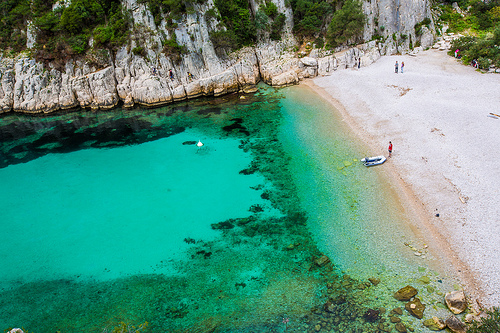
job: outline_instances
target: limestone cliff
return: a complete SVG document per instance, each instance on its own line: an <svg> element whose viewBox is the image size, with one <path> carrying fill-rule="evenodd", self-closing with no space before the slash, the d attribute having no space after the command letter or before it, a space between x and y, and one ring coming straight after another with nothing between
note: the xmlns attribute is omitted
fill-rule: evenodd
<svg viewBox="0 0 500 333"><path fill-rule="evenodd" d="M381 0L365 2L363 8L368 18L364 38L368 40L384 25L385 40L374 41L336 52L313 48L307 55L296 52L297 44L292 33L293 23L292 13L285 0L273 0L280 12L285 14L285 24L281 42L262 41L253 47L248 47L232 53L216 52L210 39L209 32L219 25L213 16L207 21L205 13L214 6L212 0L208 0L203 4L195 4L195 11L184 15L173 30L166 27L164 21L158 27L149 9L135 0L123 0L124 5L132 14L135 28L129 47L122 47L115 55L101 54L101 62L108 65L99 67L85 61L68 61L63 68L56 68L50 64L43 64L22 55L14 59L5 57L0 58L0 112L44 113L78 107L97 109L113 108L122 102L126 108L136 105L153 106L200 96L216 96L239 91L252 92L259 81L278 87L295 84L304 78L331 74L334 70L357 66L359 61L365 67L382 55L408 51L408 41L397 46L397 40L388 37L396 33L411 36L416 41L414 24L430 16L428 0ZM161 40L165 38L174 38L179 45L183 45L187 52L176 58L162 53ZM144 48L145 54L137 55L130 50L139 45ZM258 8L258 2L251 0L251 7Z"/></svg>

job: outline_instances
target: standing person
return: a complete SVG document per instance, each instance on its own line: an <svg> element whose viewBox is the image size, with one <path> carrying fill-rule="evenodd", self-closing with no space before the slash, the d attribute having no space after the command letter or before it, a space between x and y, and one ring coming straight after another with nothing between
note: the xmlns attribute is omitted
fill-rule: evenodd
<svg viewBox="0 0 500 333"><path fill-rule="evenodd" d="M392 154L393 146L391 141L389 141L389 148L388 146L389 158L390 158Z"/></svg>
<svg viewBox="0 0 500 333"><path fill-rule="evenodd" d="M457 58L458 57L459 49L456 49L455 52L455 58Z"/></svg>
<svg viewBox="0 0 500 333"><path fill-rule="evenodd" d="M173 82L174 78L173 73L171 69L170 68L169 73L170 78Z"/></svg>
<svg viewBox="0 0 500 333"><path fill-rule="evenodd" d="M404 62L402 62L401 65L401 73L403 73L404 66Z"/></svg>
<svg viewBox="0 0 500 333"><path fill-rule="evenodd" d="M360 68L361 58L359 58L358 61L358 70Z"/></svg>
<svg viewBox="0 0 500 333"><path fill-rule="evenodd" d="M396 61L395 66L395 73L398 73L398 61Z"/></svg>

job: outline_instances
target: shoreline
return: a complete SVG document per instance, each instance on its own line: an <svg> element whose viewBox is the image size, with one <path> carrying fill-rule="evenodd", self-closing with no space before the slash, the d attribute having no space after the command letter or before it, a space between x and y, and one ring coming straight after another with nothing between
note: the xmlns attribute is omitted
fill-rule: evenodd
<svg viewBox="0 0 500 333"><path fill-rule="evenodd" d="M401 206L404 215L408 218L408 222L404 223L417 238L420 242L429 246L428 250L430 251L435 259L429 259L425 261L425 264L445 274L450 277L458 277L462 284L467 287L466 291L476 299L480 298L484 293L477 288L477 283L476 278L468 273L470 270L465 263L460 260L455 252L451 249L450 245L442 236L431 223L432 216L427 212L423 203L414 192L412 184L407 183L403 177L394 166L387 162L383 164L385 169L379 168L376 170L378 174L390 187L386 190L391 192L390 196L394 196ZM366 135L362 128L339 101L327 93L324 88L318 86L311 80L306 80L300 82L311 89L336 109L332 112L338 112L340 116L350 132L372 150L376 150L377 146L374 139L370 135L368 139L362 137ZM422 228L431 228L431 237L424 237ZM441 263L445 263L451 265L452 269L448 267L435 267ZM437 253L445 253L444 257Z"/></svg>
<svg viewBox="0 0 500 333"><path fill-rule="evenodd" d="M311 88L337 109L345 123L355 135L363 140L375 156L382 152L386 155L386 141L392 140L395 145L393 156L383 167L377 170L387 178L403 204L410 221L409 227L428 245L430 250L443 266L450 266L441 268L461 281L471 301L476 300L488 306L498 305L498 300L492 292L490 281L500 281L499 274L486 268L478 269L481 263L470 259L483 256L496 248L468 248L467 230L459 230L453 225L454 221L462 221L464 225L470 224L474 228L483 227L482 231L488 234L488 226L484 226L471 218L469 212L464 208L473 197L465 195L469 190L457 184L462 175L456 175L448 165L438 165L430 180L422 181L413 174L426 174L427 170L421 171L421 163L414 163L419 157L414 145L402 141L412 141L419 142L420 138L405 140L428 126L425 122L428 113L416 114L422 111L414 101L406 97L423 87L424 93L416 98L425 97L430 73L448 79L448 76L469 80L471 75L477 80L482 80L481 75L472 69L457 63L454 59L439 51L427 51L414 57L404 56L384 57L369 67L336 72L329 76L302 81L303 84ZM440 140L448 133L443 131L447 118L443 118L443 130L433 127L429 128L429 133L438 132L442 135L430 137L431 147L440 147ZM475 98L470 98L466 92L467 86L453 88L454 96L461 98L461 103L476 102ZM397 75L392 72L394 60L402 60L406 62L406 73ZM418 61L418 75L408 71L408 64L413 67ZM400 120L412 125L403 130L397 127ZM411 156L412 151L414 155L409 162L401 163L402 157ZM493 97L497 87L493 84L488 92ZM437 86L430 89L446 89L440 81ZM433 189L426 189L429 182L436 182ZM489 186L491 194L494 199L495 186ZM434 155L422 156L424 163ZM452 147L460 146L460 142L453 141ZM399 119L393 120L405 111L409 111ZM457 122L452 122L450 128L457 128ZM391 104L397 104L395 108L386 107ZM488 78L488 84L495 79ZM467 175L473 170L465 170ZM470 207L473 212L478 208ZM495 178L494 184L500 180ZM402 81L403 77L409 81ZM414 126L415 122L422 122Z"/></svg>

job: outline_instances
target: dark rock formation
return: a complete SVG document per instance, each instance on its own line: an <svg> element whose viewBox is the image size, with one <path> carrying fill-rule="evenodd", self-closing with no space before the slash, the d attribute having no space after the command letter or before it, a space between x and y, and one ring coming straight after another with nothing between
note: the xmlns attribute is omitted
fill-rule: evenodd
<svg viewBox="0 0 500 333"><path fill-rule="evenodd" d="M394 295L394 296L397 300L404 301L408 301L418 293L417 289L416 289L413 287L408 285L398 290Z"/></svg>
<svg viewBox="0 0 500 333"><path fill-rule="evenodd" d="M410 314L419 319L422 319L425 308L425 305L421 303L420 299L416 297L411 301L405 304L405 308Z"/></svg>

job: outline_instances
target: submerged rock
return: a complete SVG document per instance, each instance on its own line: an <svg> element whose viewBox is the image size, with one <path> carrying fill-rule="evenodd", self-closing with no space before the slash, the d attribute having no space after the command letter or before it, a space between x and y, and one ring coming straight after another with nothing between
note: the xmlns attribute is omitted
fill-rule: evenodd
<svg viewBox="0 0 500 333"><path fill-rule="evenodd" d="M417 280L423 284L429 284L430 282L430 278L426 276L423 276Z"/></svg>
<svg viewBox="0 0 500 333"><path fill-rule="evenodd" d="M329 299L324 305L324 309L325 311L330 313L334 313L336 305L337 305L333 300Z"/></svg>
<svg viewBox="0 0 500 333"><path fill-rule="evenodd" d="M421 303L420 299L416 297L415 297L413 301L406 303L405 308L410 314L419 319L423 319L423 313L425 309L425 305Z"/></svg>
<svg viewBox="0 0 500 333"><path fill-rule="evenodd" d="M466 332L466 328L465 324L456 317L453 315L449 317L445 322L447 326L452 332L457 333L464 333Z"/></svg>
<svg viewBox="0 0 500 333"><path fill-rule="evenodd" d="M445 296L445 300L446 304L450 310L451 311L455 314L459 314L463 312L467 307L467 302L464 291L453 291L451 292L446 294Z"/></svg>
<svg viewBox="0 0 500 333"><path fill-rule="evenodd" d="M424 326L425 326L431 330L436 331L442 330L447 327L446 326L445 322L441 319L437 317L434 316L434 317L428 319L423 322Z"/></svg>
<svg viewBox="0 0 500 333"><path fill-rule="evenodd" d="M391 315L390 320L392 323L397 323L401 322L401 319L397 316L392 316Z"/></svg>
<svg viewBox="0 0 500 333"><path fill-rule="evenodd" d="M229 221L223 221L225 222L214 223L216 224L211 224L211 228L215 230L222 229L230 229L234 228L234 224Z"/></svg>
<svg viewBox="0 0 500 333"><path fill-rule="evenodd" d="M372 285L376 286L380 283L380 279L378 278L372 278L374 277L368 279Z"/></svg>
<svg viewBox="0 0 500 333"><path fill-rule="evenodd" d="M402 323L397 323L395 326L396 330L401 333L406 333L407 331L406 326Z"/></svg>
<svg viewBox="0 0 500 333"><path fill-rule="evenodd" d="M369 309L364 313L363 318L368 322L374 322L378 320L379 318L379 313L381 313L377 310L371 309Z"/></svg>
<svg viewBox="0 0 500 333"><path fill-rule="evenodd" d="M322 256L314 261L315 264L320 267L324 266L329 263L330 263L330 259L325 255L322 255Z"/></svg>
<svg viewBox="0 0 500 333"><path fill-rule="evenodd" d="M408 301L418 293L417 289L409 285L407 285L399 290L394 294L394 298L401 301Z"/></svg>
<svg viewBox="0 0 500 333"><path fill-rule="evenodd" d="M393 308L395 309L391 310L391 313L399 315L402 315L403 313L402 309L400 307L396 307L398 308Z"/></svg>

